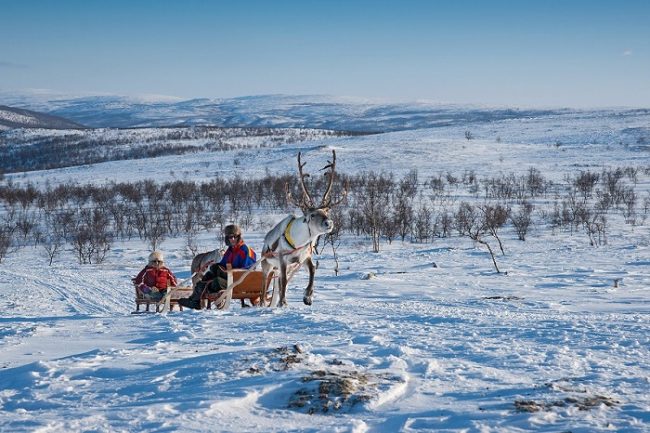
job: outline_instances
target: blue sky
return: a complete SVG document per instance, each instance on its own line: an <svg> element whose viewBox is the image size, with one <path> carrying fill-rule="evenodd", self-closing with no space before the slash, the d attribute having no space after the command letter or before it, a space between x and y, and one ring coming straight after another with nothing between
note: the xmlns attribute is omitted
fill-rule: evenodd
<svg viewBox="0 0 650 433"><path fill-rule="evenodd" d="M321 94L403 101L424 101L519 106L650 106L650 1L644 0L431 1L422 0L238 1L93 0L73 1L0 0L0 91L44 89L67 93L135 95L158 94L188 98L220 98L264 94Z"/></svg>

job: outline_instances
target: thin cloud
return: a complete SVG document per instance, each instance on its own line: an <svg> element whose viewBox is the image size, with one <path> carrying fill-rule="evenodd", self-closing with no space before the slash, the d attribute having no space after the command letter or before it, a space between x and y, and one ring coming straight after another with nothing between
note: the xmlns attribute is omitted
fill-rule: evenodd
<svg viewBox="0 0 650 433"><path fill-rule="evenodd" d="M622 55L625 56L631 56L633 54L632 50L628 49L627 49L623 51Z"/></svg>

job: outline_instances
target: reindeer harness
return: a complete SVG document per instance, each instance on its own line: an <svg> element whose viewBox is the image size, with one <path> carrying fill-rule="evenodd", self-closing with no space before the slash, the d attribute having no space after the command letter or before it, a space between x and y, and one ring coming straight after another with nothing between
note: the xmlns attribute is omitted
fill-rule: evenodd
<svg viewBox="0 0 650 433"><path fill-rule="evenodd" d="M292 225L295 220L295 218L293 218L287 225L287 226L284 231L284 236L285 240L292 249L296 249L295 242L291 236L290 234L290 230Z"/></svg>

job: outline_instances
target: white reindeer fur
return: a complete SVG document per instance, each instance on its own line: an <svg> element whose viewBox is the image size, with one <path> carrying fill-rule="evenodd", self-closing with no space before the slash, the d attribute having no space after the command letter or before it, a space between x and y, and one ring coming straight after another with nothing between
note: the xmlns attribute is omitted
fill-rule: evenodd
<svg viewBox="0 0 650 433"><path fill-rule="evenodd" d="M310 305L312 301L313 289L313 280L315 268L311 260L312 246L320 235L331 232L334 223L327 215L327 211L322 209L308 210L302 218L290 214L269 231L265 237L262 253L265 259L262 265L265 276L274 269L280 270L279 306L286 306L286 285L291 274L303 263L307 263L310 274L309 284L305 290L303 300L305 304ZM293 242L292 246L285 237L285 231L290 223L289 236ZM295 269L289 270L290 265L295 265Z"/></svg>
<svg viewBox="0 0 650 433"><path fill-rule="evenodd" d="M191 263L192 283L194 285L201 280L202 276L213 263L218 263L221 259L225 251L219 248L214 250L202 253L197 254L193 259Z"/></svg>

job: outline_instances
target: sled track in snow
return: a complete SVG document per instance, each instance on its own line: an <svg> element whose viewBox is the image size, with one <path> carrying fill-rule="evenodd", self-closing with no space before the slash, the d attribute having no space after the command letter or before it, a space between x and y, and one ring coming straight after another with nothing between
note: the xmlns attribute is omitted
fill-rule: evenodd
<svg viewBox="0 0 650 433"><path fill-rule="evenodd" d="M14 313L32 315L46 315L50 312L60 314L60 310L65 310L72 314L93 315L104 315L118 312L122 313L126 310L125 303L132 301L130 296L125 299L123 293L116 293L116 290L105 283L99 283L88 278L84 278L84 274L76 271L58 271L55 280L48 278L48 272L34 272L28 275L3 268L0 272L0 281L10 281L11 290L8 290L5 309L12 310L12 306L21 306L20 310L13 311Z"/></svg>

